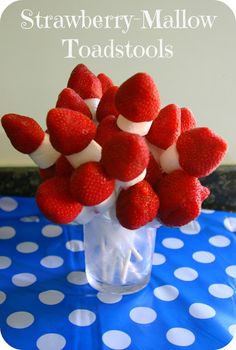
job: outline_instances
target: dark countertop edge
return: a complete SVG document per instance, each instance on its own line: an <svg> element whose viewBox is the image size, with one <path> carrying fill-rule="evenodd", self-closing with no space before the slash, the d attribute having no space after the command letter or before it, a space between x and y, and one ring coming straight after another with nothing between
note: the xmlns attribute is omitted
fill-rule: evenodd
<svg viewBox="0 0 236 350"><path fill-rule="evenodd" d="M211 174L207 177L200 179L201 183L206 186L211 190L211 194L207 200L203 204L203 208L236 212L236 164L232 165L221 165ZM37 167L0 167L0 196L7 196L34 197L38 186L41 181L38 169Z"/></svg>

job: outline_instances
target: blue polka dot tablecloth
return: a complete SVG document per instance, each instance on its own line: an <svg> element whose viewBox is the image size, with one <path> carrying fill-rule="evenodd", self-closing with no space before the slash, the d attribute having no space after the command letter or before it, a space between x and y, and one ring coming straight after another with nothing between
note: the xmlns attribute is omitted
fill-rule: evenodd
<svg viewBox="0 0 236 350"><path fill-rule="evenodd" d="M126 296L118 296L99 293L88 285L84 269L83 233L82 226L66 225L59 226L51 223L40 213L33 198L0 197L0 345L0 349L43 350L107 350L111 349L146 350L213 350L220 349L231 343L236 330L236 214L204 210L197 220L179 229L160 227L157 231L157 238L154 256L151 282L145 289L135 294ZM235 345L228 349L236 349Z"/></svg>

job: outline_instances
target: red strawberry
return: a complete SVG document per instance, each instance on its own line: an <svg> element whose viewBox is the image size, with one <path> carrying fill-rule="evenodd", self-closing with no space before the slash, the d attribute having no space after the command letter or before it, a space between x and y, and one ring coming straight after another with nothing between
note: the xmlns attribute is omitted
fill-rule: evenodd
<svg viewBox="0 0 236 350"><path fill-rule="evenodd" d="M149 162L147 168L147 172L145 178L146 181L152 186L153 186L161 179L163 175L162 170L160 166L156 161L151 153L150 152Z"/></svg>
<svg viewBox="0 0 236 350"><path fill-rule="evenodd" d="M154 120L157 116L160 109L160 100L158 91L154 82L152 78L148 74L144 73L138 73L133 76L124 82L119 88L116 95L116 106L118 111L122 115L127 119L134 122L139 122L150 121Z"/></svg>
<svg viewBox="0 0 236 350"><path fill-rule="evenodd" d="M98 122L101 122L103 118L109 115L112 115L117 117L119 113L115 105L115 98L118 88L117 86L113 86L107 90L101 99L96 112L96 118Z"/></svg>
<svg viewBox="0 0 236 350"><path fill-rule="evenodd" d="M182 168L189 174L193 176L200 177L206 176L216 169L216 168L222 160L227 150L227 144L224 139L217 135L211 130L205 127L188 130L181 134L177 141L176 147L179 155L179 163Z"/></svg>
<svg viewBox="0 0 236 350"><path fill-rule="evenodd" d="M149 158L149 151L145 141L141 136L128 133L124 132L120 132L115 134L112 139L107 142L102 150L102 157L101 162L109 176L122 181L129 181L135 178L141 174L148 164Z"/></svg>
<svg viewBox="0 0 236 350"><path fill-rule="evenodd" d="M43 169L39 168L39 173L42 180L46 180L51 178L55 176L55 165L50 166L49 168Z"/></svg>
<svg viewBox="0 0 236 350"><path fill-rule="evenodd" d="M160 200L159 217L164 224L168 226L181 226L186 224L193 220L200 214L202 202L207 198L210 192L208 188L202 186L197 178L189 175L181 170L177 170L163 177L157 184L156 189Z"/></svg>
<svg viewBox="0 0 236 350"><path fill-rule="evenodd" d="M103 94L111 87L114 85L112 81L108 76L103 73L99 73L97 77L100 81L102 86L102 90Z"/></svg>
<svg viewBox="0 0 236 350"><path fill-rule="evenodd" d="M143 180L135 185L126 189L121 191L118 197L116 205L116 214L120 224L126 228L131 230L136 229L144 225L153 220L156 216L158 211L159 205L159 201L158 197L151 187L147 182Z"/></svg>
<svg viewBox="0 0 236 350"><path fill-rule="evenodd" d="M71 176L74 169L70 163L65 156L61 155L58 159L55 165L55 175L58 176L62 176L69 177Z"/></svg>
<svg viewBox="0 0 236 350"><path fill-rule="evenodd" d="M74 220L79 214L83 208L81 204L74 200L69 191L69 179L64 177L54 177L48 180L47 180L39 186L36 195L36 199L38 206L45 216L50 220L56 223L61 224L66 224Z"/></svg>
<svg viewBox="0 0 236 350"><path fill-rule="evenodd" d="M78 64L73 70L70 76L67 86L72 89L76 91L83 99L96 98L101 98L102 94L102 86L100 81L85 65L81 64Z"/></svg>
<svg viewBox="0 0 236 350"><path fill-rule="evenodd" d="M91 120L86 116L79 112L74 111L67 109L57 108L49 110L47 118L47 123L48 131L50 136L50 140L54 148L63 154L68 155L79 152L88 146L88 145L92 140L95 136L96 132L96 127L92 120Z"/></svg>
<svg viewBox="0 0 236 350"><path fill-rule="evenodd" d="M108 115L101 121L97 128L97 132L96 134L95 141L102 147L104 147L105 143L107 143L117 132L121 132L116 123L116 117L112 115Z"/></svg>
<svg viewBox="0 0 236 350"><path fill-rule="evenodd" d="M174 104L169 104L160 111L157 118L154 121L146 137L149 142L162 149L166 149L175 142L180 134L181 119L180 121L181 113L180 108Z"/></svg>
<svg viewBox="0 0 236 350"><path fill-rule="evenodd" d="M82 113L90 118L92 118L91 112L90 111L88 107L84 101L74 90L69 88L66 88L62 90L63 91L59 94L58 99L56 105L57 108L65 108L80 112Z"/></svg>
<svg viewBox="0 0 236 350"><path fill-rule="evenodd" d="M89 162L82 165L75 170L71 178L70 186L70 190L73 197L81 203L86 206L93 206L97 205L102 202L106 199L113 193L115 186L115 180L108 177L105 173L100 163L96 162Z"/></svg>
<svg viewBox="0 0 236 350"><path fill-rule="evenodd" d="M26 154L30 154L36 150L40 146L44 139L45 134L43 130L35 120L29 117L19 115L15 114L6 114L1 118L1 122L4 129L7 135L15 149L22 153Z"/></svg>
<svg viewBox="0 0 236 350"><path fill-rule="evenodd" d="M196 121L192 112L190 109L186 107L182 107L181 110L181 133L182 133L188 130L195 128L197 125Z"/></svg>

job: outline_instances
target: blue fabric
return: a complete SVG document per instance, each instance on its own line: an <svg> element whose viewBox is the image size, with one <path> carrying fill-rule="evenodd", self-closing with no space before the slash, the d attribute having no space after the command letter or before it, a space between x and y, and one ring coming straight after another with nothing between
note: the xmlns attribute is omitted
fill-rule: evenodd
<svg viewBox="0 0 236 350"><path fill-rule="evenodd" d="M196 221L180 229L161 227L157 230L157 238L153 264L151 283L143 291L115 300L110 300L108 296L101 295L87 284L84 272L83 232L81 226L67 225L58 226L50 223L39 211L33 198L13 198L0 197L0 325L2 336L13 348L25 350L31 349L52 350L64 349L73 350L83 349L90 350L126 349L133 350L177 350L181 349L194 350L213 350L221 348L230 342L236 329L236 238L234 233L236 229L236 214L224 212L204 211Z"/></svg>

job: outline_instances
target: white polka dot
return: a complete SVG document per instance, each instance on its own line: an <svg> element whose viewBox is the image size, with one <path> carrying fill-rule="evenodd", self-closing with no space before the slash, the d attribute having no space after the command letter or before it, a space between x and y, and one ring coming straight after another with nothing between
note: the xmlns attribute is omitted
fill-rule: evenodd
<svg viewBox="0 0 236 350"><path fill-rule="evenodd" d="M152 264L155 265L161 265L165 263L166 261L166 259L164 255L159 253L154 253L153 256Z"/></svg>
<svg viewBox="0 0 236 350"><path fill-rule="evenodd" d="M12 283L17 286L22 287L26 287L31 285L37 281L35 280L37 280L35 275L28 273L19 273L21 274L17 274L12 277Z"/></svg>
<svg viewBox="0 0 236 350"><path fill-rule="evenodd" d="M71 240L66 243L66 248L71 251L74 252L84 251L84 242L80 240Z"/></svg>
<svg viewBox="0 0 236 350"><path fill-rule="evenodd" d="M5 269L9 267L12 263L11 259L8 257L4 256L0 256L0 270L3 269Z"/></svg>
<svg viewBox="0 0 236 350"><path fill-rule="evenodd" d="M198 275L197 271L191 268L186 267L183 267L176 269L174 272L175 277L181 280L186 281L191 281L195 280L198 276Z"/></svg>
<svg viewBox="0 0 236 350"><path fill-rule="evenodd" d="M42 259L41 258L40 264L45 267L48 268L57 268L63 265L64 261L61 257L57 256L47 256Z"/></svg>
<svg viewBox="0 0 236 350"><path fill-rule="evenodd" d="M118 302L122 300L122 295L118 294L113 294L98 292L97 294L97 298L102 302L106 304L113 304Z"/></svg>
<svg viewBox="0 0 236 350"><path fill-rule="evenodd" d="M34 316L31 313L27 312L20 311L11 314L8 316L6 321L9 326L13 328L19 329L23 329L28 327L33 324L34 320Z"/></svg>
<svg viewBox="0 0 236 350"><path fill-rule="evenodd" d="M216 210L208 209L202 209L202 211L201 209L202 213L209 214L213 214L215 211Z"/></svg>
<svg viewBox="0 0 236 350"><path fill-rule="evenodd" d="M227 227L225 228L231 232L236 232L236 217L227 217L229 218L225 218L224 222L224 226Z"/></svg>
<svg viewBox="0 0 236 350"><path fill-rule="evenodd" d="M0 239L4 240L7 239L13 238L15 236L16 232L14 228L9 226L3 226L5 227L0 227Z"/></svg>
<svg viewBox="0 0 236 350"><path fill-rule="evenodd" d="M234 293L234 291L230 286L223 284L213 284L209 286L208 290L211 295L217 297L217 298L221 298L223 299L232 297Z"/></svg>
<svg viewBox="0 0 236 350"><path fill-rule="evenodd" d="M194 303L190 306L189 311L189 313L194 317L200 319L208 319L214 317L216 314L215 310L210 306L206 304L200 303Z"/></svg>
<svg viewBox="0 0 236 350"><path fill-rule="evenodd" d="M87 278L85 272L81 271L74 271L70 273L67 276L67 278L68 282L69 282L76 285L83 285L88 283Z"/></svg>
<svg viewBox="0 0 236 350"><path fill-rule="evenodd" d="M227 247L231 243L230 239L225 236L221 235L216 235L214 236L209 239L209 243L214 246L217 247Z"/></svg>
<svg viewBox="0 0 236 350"><path fill-rule="evenodd" d="M173 328L169 329L166 335L167 339L171 344L179 346L188 346L192 345L195 341L195 337L193 333L189 330L184 328L176 327L177 328Z"/></svg>
<svg viewBox="0 0 236 350"><path fill-rule="evenodd" d="M37 348L40 350L61 350L65 347L66 343L66 341L64 337L62 335L54 333L48 333L38 338L37 343Z"/></svg>
<svg viewBox="0 0 236 350"><path fill-rule="evenodd" d="M137 308L133 308L130 313L130 318L135 322L139 324L149 324L155 321L155 320L157 316L156 312L151 308L147 307L135 307Z"/></svg>
<svg viewBox="0 0 236 350"><path fill-rule="evenodd" d="M18 204L16 200L12 198L8 197L3 197L1 198L0 199L0 208L5 211L8 212L14 211L17 208Z"/></svg>
<svg viewBox="0 0 236 350"><path fill-rule="evenodd" d="M55 305L59 303L63 300L65 296L62 292L55 290L47 290L49 291L41 292L39 295L39 300L43 303L47 305Z"/></svg>
<svg viewBox="0 0 236 350"><path fill-rule="evenodd" d="M178 289L175 287L171 285L165 285L158 287L154 289L154 296L163 301L172 301L176 299L178 297L179 293Z"/></svg>
<svg viewBox="0 0 236 350"><path fill-rule="evenodd" d="M236 265L231 265L229 266L225 269L225 270L227 274L231 277L236 278Z"/></svg>
<svg viewBox="0 0 236 350"><path fill-rule="evenodd" d="M184 246L184 242L181 240L177 238L166 238L162 240L162 245L166 247L166 248L173 249L179 249L183 247Z"/></svg>
<svg viewBox="0 0 236 350"><path fill-rule="evenodd" d="M96 319L96 315L92 311L84 309L77 309L70 313L69 317L69 321L75 325L84 327L85 326L89 326L94 323Z"/></svg>
<svg viewBox="0 0 236 350"><path fill-rule="evenodd" d="M3 304L6 299L6 294L4 292L0 291L0 304Z"/></svg>
<svg viewBox="0 0 236 350"><path fill-rule="evenodd" d="M215 256L211 253L207 251L198 251L194 253L193 254L192 256L194 260L200 263L211 263L215 261Z"/></svg>
<svg viewBox="0 0 236 350"><path fill-rule="evenodd" d="M20 221L25 222L38 222L40 221L38 216L28 216L20 218Z"/></svg>
<svg viewBox="0 0 236 350"><path fill-rule="evenodd" d="M113 350L122 350L128 348L131 343L131 339L129 335L127 333L117 330L112 330L105 332L102 337L102 340L104 344L108 347Z"/></svg>
<svg viewBox="0 0 236 350"><path fill-rule="evenodd" d="M197 221L193 221L189 223L183 226L182 226L179 228L182 233L191 235L198 234L201 230L201 228L198 222Z"/></svg>
<svg viewBox="0 0 236 350"><path fill-rule="evenodd" d="M234 336L236 335L236 324L232 324L231 327L230 325L228 329L231 335Z"/></svg>
<svg viewBox="0 0 236 350"><path fill-rule="evenodd" d="M38 250L39 248L38 244L37 244L33 242L25 242L18 244L16 248L17 250L18 251L22 253L32 253Z"/></svg>
<svg viewBox="0 0 236 350"><path fill-rule="evenodd" d="M61 227L57 225L47 225L42 229L42 233L44 236L52 238L52 237L56 237L62 234L63 230L62 227Z"/></svg>

